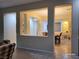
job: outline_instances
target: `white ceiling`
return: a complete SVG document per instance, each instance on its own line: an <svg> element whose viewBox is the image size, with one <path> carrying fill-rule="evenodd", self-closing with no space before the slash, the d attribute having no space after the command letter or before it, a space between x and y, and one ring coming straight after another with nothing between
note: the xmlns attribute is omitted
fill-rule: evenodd
<svg viewBox="0 0 79 59"><path fill-rule="evenodd" d="M72 11L71 7L72 8L71 6L59 6L55 7L55 16L64 15L70 14L71 10ZM30 10L23 12L26 13L38 14L42 16L47 16L48 14L48 9L47 8L44 8L40 9Z"/></svg>
<svg viewBox="0 0 79 59"><path fill-rule="evenodd" d="M0 8L9 7L13 6L18 5L29 3L39 1L41 0L0 0Z"/></svg>

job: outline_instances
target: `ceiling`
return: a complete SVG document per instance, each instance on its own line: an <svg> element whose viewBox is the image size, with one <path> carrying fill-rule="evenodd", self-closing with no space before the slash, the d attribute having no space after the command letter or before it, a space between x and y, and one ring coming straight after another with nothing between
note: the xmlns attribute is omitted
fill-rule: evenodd
<svg viewBox="0 0 79 59"><path fill-rule="evenodd" d="M12 6L24 4L34 2L39 1L41 0L0 0L0 8L11 7Z"/></svg>
<svg viewBox="0 0 79 59"><path fill-rule="evenodd" d="M67 14L71 13L72 9L72 7L70 6L59 6L55 7L55 16L63 15L67 15ZM29 10L28 10L23 13L27 13L38 14L42 16L47 16L48 14L48 9L46 8L41 8L41 9Z"/></svg>

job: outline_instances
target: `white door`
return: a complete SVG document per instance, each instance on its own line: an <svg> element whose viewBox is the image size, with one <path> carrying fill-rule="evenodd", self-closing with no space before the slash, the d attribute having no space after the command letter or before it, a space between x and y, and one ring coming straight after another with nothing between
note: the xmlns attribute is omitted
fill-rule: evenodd
<svg viewBox="0 0 79 59"><path fill-rule="evenodd" d="M16 13L7 13L5 14L4 15L4 40L8 40L7 39L11 41L11 43L16 43Z"/></svg>

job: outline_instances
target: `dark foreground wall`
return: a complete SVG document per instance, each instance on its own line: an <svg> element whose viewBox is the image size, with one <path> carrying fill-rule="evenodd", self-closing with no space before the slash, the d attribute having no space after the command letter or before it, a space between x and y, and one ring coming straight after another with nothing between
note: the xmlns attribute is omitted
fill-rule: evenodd
<svg viewBox="0 0 79 59"><path fill-rule="evenodd" d="M0 14L0 41L3 40L3 17L1 11Z"/></svg>
<svg viewBox="0 0 79 59"><path fill-rule="evenodd" d="M73 38L72 41L73 44L71 45L73 45L72 48L73 48L72 51L72 52L77 54L78 56L79 54L79 0L73 0L73 18L72 27L73 25L72 30L73 28L73 32L72 35L73 33L72 38Z"/></svg>

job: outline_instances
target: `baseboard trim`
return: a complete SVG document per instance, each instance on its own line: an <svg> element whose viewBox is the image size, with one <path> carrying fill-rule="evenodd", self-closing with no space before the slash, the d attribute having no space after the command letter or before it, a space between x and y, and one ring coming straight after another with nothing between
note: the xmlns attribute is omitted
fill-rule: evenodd
<svg viewBox="0 0 79 59"><path fill-rule="evenodd" d="M39 52L48 53L53 54L53 51L49 51L37 49L30 48L20 47L16 47L18 48L27 50L31 51L35 51Z"/></svg>

